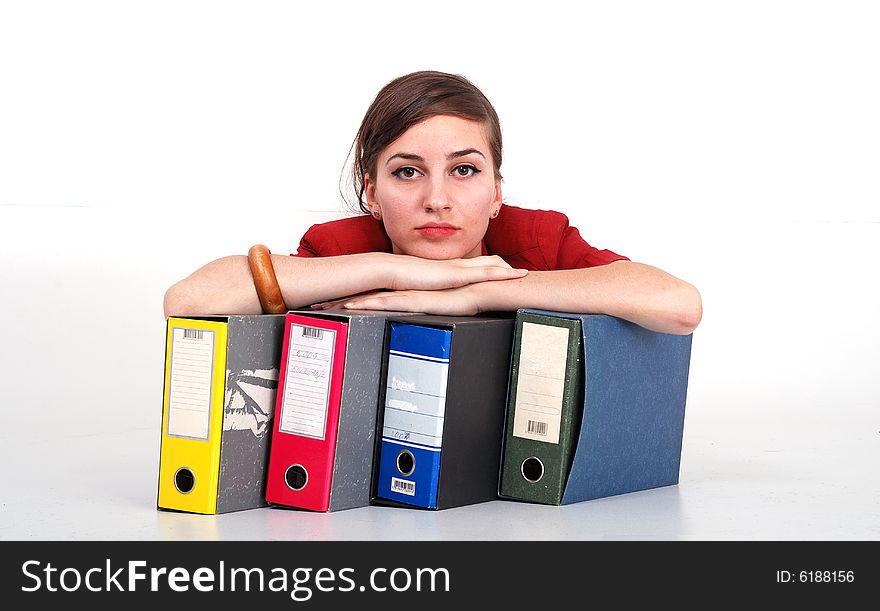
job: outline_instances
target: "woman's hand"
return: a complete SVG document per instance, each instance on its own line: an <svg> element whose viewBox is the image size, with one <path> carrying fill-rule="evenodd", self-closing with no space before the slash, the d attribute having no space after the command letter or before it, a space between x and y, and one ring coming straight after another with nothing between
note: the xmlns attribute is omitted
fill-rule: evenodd
<svg viewBox="0 0 880 611"><path fill-rule="evenodd" d="M338 300L313 305L312 308L321 310L328 309L377 310L405 312L416 312L441 315L459 315L468 316L480 313L475 294L470 285L455 288L436 290L411 290L376 292L358 295Z"/></svg>
<svg viewBox="0 0 880 611"><path fill-rule="evenodd" d="M466 259L434 260L405 255L392 255L387 286L391 291L414 290L426 290L430 291L460 287L479 282L520 278L528 274L526 269L514 269L499 256L483 256Z"/></svg>

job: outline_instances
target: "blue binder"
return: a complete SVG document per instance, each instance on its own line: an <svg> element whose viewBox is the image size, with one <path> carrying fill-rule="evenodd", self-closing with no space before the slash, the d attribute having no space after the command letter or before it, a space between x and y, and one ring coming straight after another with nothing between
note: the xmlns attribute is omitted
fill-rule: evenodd
<svg viewBox="0 0 880 611"><path fill-rule="evenodd" d="M384 416L380 454L379 475L380 488L387 499L428 508L436 508L442 443L442 431L445 414L446 391L452 330L396 323L391 324ZM404 461L399 469L398 461Z"/></svg>
<svg viewBox="0 0 880 611"><path fill-rule="evenodd" d="M377 451L374 502L432 509L442 509L496 499L513 325L513 319L494 316L456 317L418 315L391 322L379 423L381 438Z"/></svg>
<svg viewBox="0 0 880 611"><path fill-rule="evenodd" d="M583 338L584 364L584 392L583 409L575 452L561 503L566 504L652 488L678 484L679 476L692 335L681 336L654 332L612 316L573 314L526 309L520 311L552 316L581 319Z"/></svg>

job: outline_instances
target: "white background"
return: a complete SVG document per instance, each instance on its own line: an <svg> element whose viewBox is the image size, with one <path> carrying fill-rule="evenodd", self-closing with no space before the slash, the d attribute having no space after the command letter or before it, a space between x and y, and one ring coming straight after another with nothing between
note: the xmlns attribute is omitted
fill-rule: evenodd
<svg viewBox="0 0 880 611"><path fill-rule="evenodd" d="M0 366L2 393L0 538L243 537L222 525L154 512L164 341L164 289L205 263L262 241L274 252L292 252L308 225L343 215L339 178L361 117L382 84L419 68L461 73L483 89L502 117L506 202L564 211L592 244L662 268L697 285L704 299L704 319L695 336L680 486L567 508L536 533L524 530L531 506L503 529L494 519L472 532L419 517L404 537L880 538L880 294L877 275L880 250L880 10L873 2L643 2L581 3L545 2L404 3L390 2L3 2L0 6ZM309 516L310 528L251 532L268 537L356 537L358 532ZM79 531L51 508L60 493L78 518ZM466 511L509 511L512 504L499 502ZM107 497L114 502L115 523L105 515ZM588 512L608 511L605 522Z"/></svg>

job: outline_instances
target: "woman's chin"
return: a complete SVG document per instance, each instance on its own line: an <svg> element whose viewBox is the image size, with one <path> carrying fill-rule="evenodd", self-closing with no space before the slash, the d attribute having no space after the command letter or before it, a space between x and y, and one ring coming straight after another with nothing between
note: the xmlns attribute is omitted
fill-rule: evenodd
<svg viewBox="0 0 880 611"><path fill-rule="evenodd" d="M428 244L419 244L404 248L395 247L394 252L431 260L445 260L463 258L469 258L469 256L476 256L481 253L477 249L477 255L472 255L473 249L469 251L462 247L450 244L430 243Z"/></svg>

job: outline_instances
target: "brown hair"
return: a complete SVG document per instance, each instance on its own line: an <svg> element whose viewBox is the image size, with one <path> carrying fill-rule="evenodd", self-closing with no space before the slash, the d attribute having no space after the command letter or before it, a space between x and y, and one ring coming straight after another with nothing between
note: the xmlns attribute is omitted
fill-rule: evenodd
<svg viewBox="0 0 880 611"><path fill-rule="evenodd" d="M499 119L491 103L478 88L462 76L434 71L419 71L396 78L382 88L366 112L353 145L354 151L352 178L360 209L366 213L368 209L364 200L364 174L375 176L378 157L381 151L415 124L436 115L450 115L482 123L485 129L492 156L496 180L502 178L500 172L502 157L502 139Z"/></svg>

